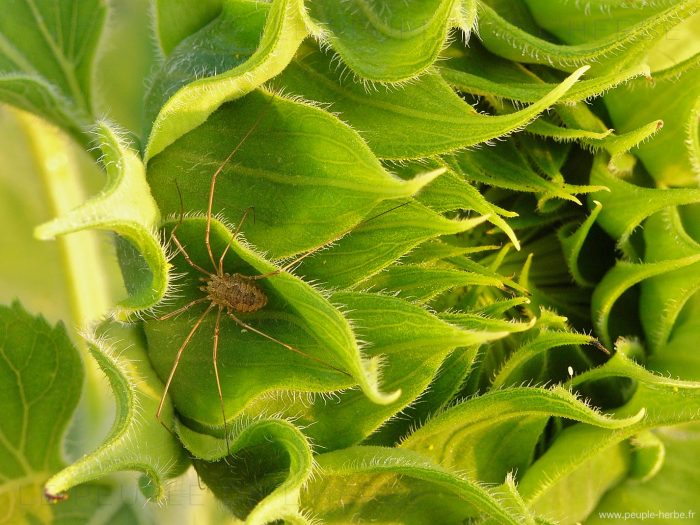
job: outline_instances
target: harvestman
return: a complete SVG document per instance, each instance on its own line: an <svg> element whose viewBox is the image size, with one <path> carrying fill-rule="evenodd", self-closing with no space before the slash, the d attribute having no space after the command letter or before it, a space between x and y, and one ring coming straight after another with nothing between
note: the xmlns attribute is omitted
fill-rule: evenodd
<svg viewBox="0 0 700 525"><path fill-rule="evenodd" d="M256 281L275 276L292 268L303 259L319 250L329 243L324 243L305 252L282 267L268 273L250 276L238 273L230 274L223 271L224 258L253 207L246 210L217 262L212 251L210 238L214 192L218 176L258 125L264 115L262 114L215 172L211 179L206 220L205 246L210 260L214 269L213 273L194 262L176 235L176 231L182 222L182 203L179 223L173 228L170 237L183 257L186 263L203 275L199 280L203 283L199 288L205 295L157 319L161 321L174 317L197 305L208 302L210 303L192 327L179 348L159 403L156 417L162 424L161 415L166 397L183 353L201 324L210 312L217 308L213 340L213 363L218 394L220 400L226 443L229 450L229 440L226 428L226 417L218 366L218 351L220 324L221 318L224 313L241 327L270 340L295 353L319 363L351 378L349 373L277 339L254 327L237 317L235 313L244 313L255 312L265 307L267 300L266 294ZM362 222L367 222L409 203L405 202ZM352 228L341 233L339 238L350 232Z"/></svg>

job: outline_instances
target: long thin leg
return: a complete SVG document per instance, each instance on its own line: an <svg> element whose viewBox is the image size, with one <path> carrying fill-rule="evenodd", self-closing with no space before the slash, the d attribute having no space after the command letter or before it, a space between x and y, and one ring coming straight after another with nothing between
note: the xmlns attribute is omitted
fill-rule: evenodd
<svg viewBox="0 0 700 525"><path fill-rule="evenodd" d="M251 280L258 280L268 278L279 274L287 271L307 257L315 253L321 249L325 247L331 243L325 243L314 248L304 253L290 262L284 266L273 271L268 273L252 276L242 276L245 278ZM347 232L343 232L339 238L347 234Z"/></svg>
<svg viewBox="0 0 700 525"><path fill-rule="evenodd" d="M230 312L226 314L240 326L244 328L260 335L286 348L291 351L300 355L308 359L312 360L347 376L353 378L349 373L334 366L320 359L310 355L296 348L273 337L265 333L246 323Z"/></svg>
<svg viewBox="0 0 700 525"><path fill-rule="evenodd" d="M255 223L255 211L253 206L246 209L240 221L233 234L222 253L219 260L218 269L219 275L223 275L223 262L226 254L230 248L233 242L240 231L244 222L251 211L253 212L253 220Z"/></svg>
<svg viewBox="0 0 700 525"><path fill-rule="evenodd" d="M210 185L210 189L208 205L205 242L207 250L214 268L216 268L216 264L210 244L210 236L213 201L216 182L219 175L227 164L230 162L233 157L258 126L262 119L266 115L267 110L261 113L251 128L246 133L241 140L217 169L212 177Z"/></svg>
<svg viewBox="0 0 700 525"><path fill-rule="evenodd" d="M160 317L156 318L156 320L161 321L169 319L182 313L189 309L195 305L209 300L209 297L204 297L194 300L180 308L171 312Z"/></svg>
<svg viewBox="0 0 700 525"><path fill-rule="evenodd" d="M176 236L176 232L183 222L184 212L184 204L182 194L176 179L174 181L178 194L180 207L180 211L178 223L174 226L170 234L168 242L172 239L185 259L187 263L199 271L204 273L209 276L211 272L208 272L198 265L194 263L182 244Z"/></svg>
<svg viewBox="0 0 700 525"><path fill-rule="evenodd" d="M230 454L230 446L227 425L227 420L226 416L222 390L218 368L218 349L220 325L220 320L222 311L222 307L220 305L217 314L214 333L213 350L213 362L217 387L220 400L223 421L225 441L226 441L227 450Z"/></svg>
<svg viewBox="0 0 700 525"><path fill-rule="evenodd" d="M184 215L184 203L181 191L178 184L177 179L174 179L175 186L178 194L180 210L178 223L175 226L171 232L170 238L174 237L175 233L182 223Z"/></svg>
<svg viewBox="0 0 700 525"><path fill-rule="evenodd" d="M175 235L174 230L171 233L171 238L175 243L178 249L182 254L186 262L191 266L200 272L210 277L211 273L200 266L193 262L186 250L179 240Z"/></svg>
<svg viewBox="0 0 700 525"><path fill-rule="evenodd" d="M332 242L335 242L354 230L367 223L397 209L410 204L410 202L405 202L380 213L363 221L359 224L344 231L336 237L333 241L327 242L310 249L282 267L278 269L268 273L252 276L244 276L248 279L253 280L257 280L271 277L287 271L306 258L327 246Z"/></svg>
<svg viewBox="0 0 700 525"><path fill-rule="evenodd" d="M162 423L161 418L161 414L167 394L184 350L208 313L214 308L215 304L211 303L197 321L192 328L179 349L169 376L164 388L164 391L161 398L156 415L157 420Z"/></svg>

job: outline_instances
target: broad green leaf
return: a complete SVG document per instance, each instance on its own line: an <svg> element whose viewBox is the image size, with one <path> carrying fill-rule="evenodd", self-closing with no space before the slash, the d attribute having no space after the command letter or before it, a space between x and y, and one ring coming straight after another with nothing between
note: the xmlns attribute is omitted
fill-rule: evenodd
<svg viewBox="0 0 700 525"><path fill-rule="evenodd" d="M687 302L700 288L700 262L645 279L641 284L640 305L640 318L645 331L647 344L652 353L666 345L680 313ZM670 258L677 259L700 255L700 245L685 232L676 208L667 208L649 218L645 223L644 234L646 242L645 262L654 263L666 261Z"/></svg>
<svg viewBox="0 0 700 525"><path fill-rule="evenodd" d="M156 200L163 215L181 213L180 193L187 213L207 211L211 179L217 169L223 166L214 197L214 213L221 213L223 206L230 221L237 223L246 208L255 207L255 220L246 222L242 229L249 241L275 258L301 252L335 240L360 222L377 204L386 199L407 199L439 174L435 172L405 182L387 173L357 133L326 111L279 96L273 97L263 92L256 92L239 101L227 104L211 116L207 122L186 135L149 163L148 177ZM230 162L224 160L240 145Z"/></svg>
<svg viewBox="0 0 700 525"><path fill-rule="evenodd" d="M617 239L620 246L624 247L633 231L648 217L666 207L700 202L700 190L695 188L659 189L640 187L615 176L606 165L606 158L602 155L596 155L591 173L591 183L604 185L610 189L609 193L598 192L595 199L601 203L603 207L597 221L613 238Z"/></svg>
<svg viewBox="0 0 700 525"><path fill-rule="evenodd" d="M350 390L339 393L328 400L316 397L310 404L301 399L294 402L282 394L273 405L270 399L260 406L270 410L279 410L296 419L298 425L308 426L306 432L316 444L331 450L359 443L387 420L417 398L433 379L441 363L451 351L458 347L472 347L472 356L477 345L507 336L508 331L493 332L462 329L439 319L425 310L398 298L374 294L351 292L336 292L331 297L332 302L346 311L359 337L367 345L364 351L370 357L382 356L382 388L401 392L400 397L390 404L378 405L371 402L358 390Z"/></svg>
<svg viewBox="0 0 700 525"><path fill-rule="evenodd" d="M223 439L197 433L182 425L177 425L178 434L195 458L194 465L199 476L220 501L224 503L233 514L250 525L265 524L279 520L284 520L294 523L304 518L299 503L300 490L312 475L313 459L310 443L298 428L288 421L277 419L248 420L244 417L237 420L227 442Z"/></svg>
<svg viewBox="0 0 700 525"><path fill-rule="evenodd" d="M107 179L102 192L76 208L55 219L36 228L34 236L43 240L52 239L56 236L88 229L111 230L123 237L123 242L129 242L138 253L132 252L131 260L122 261L128 284L129 297L119 303L114 314L124 319L135 311L151 307L162 298L168 285L169 274L165 255L154 230L160 219L160 215L145 179L144 167L137 155L106 123L100 123L95 130Z"/></svg>
<svg viewBox="0 0 700 525"><path fill-rule="evenodd" d="M462 475L457 474L430 461L424 456L408 450L366 446L349 448L316 456L321 473L304 488L302 499L324 523L347 523L362 520L386 523L398 522L409 525L429 523L457 524L467 522L479 515L489 516L498 524L534 524L534 521L505 505L496 491ZM338 505L338 497L342 493L343 505Z"/></svg>
<svg viewBox="0 0 700 525"><path fill-rule="evenodd" d="M359 76L370 81L396 83L417 77L433 64L442 48L450 27L453 23L458 24L465 18L473 17L473 13L461 13L459 0L429 0L421 2L409 2L389 5L381 1L353 1L340 3L327 0L312 0L308 2L309 14L321 34L350 70ZM474 10L473 2L465 2L466 9Z"/></svg>
<svg viewBox="0 0 700 525"><path fill-rule="evenodd" d="M697 175L699 169L697 0L546 2L539 0L441 0L393 2L382 0L194 0L152 2L153 47L162 67L148 84L147 109L109 94L124 82L141 83L142 56L129 63L131 41L112 25L127 3L86 2L69 22L94 37L88 46L54 32L61 47L83 53L85 109L47 74L2 69L7 47L0 21L0 99L39 110L77 135L82 124L107 110L113 120L147 113L149 180L155 199L144 184L144 163L103 124L98 139L107 145L108 189L62 220L69 192L58 180L46 186L60 218L38 231L48 235L97 226L119 232L116 248L129 298L117 312L121 318L155 304L142 332L108 323L116 352L134 342L123 358L100 351L109 344L94 333L88 342L117 393L117 421L105 444L81 459L86 416L80 415L67 442L78 461L49 483L52 494L117 470L141 470L147 495L162 501L163 482L179 474L186 463L182 443L208 485L239 519L259 524L375 521L389 523L568 523L589 519L607 491L652 482L663 473L666 445L659 429L698 419L700 363L694 350L699 334ZM269 304L236 322L208 302L203 286L226 249L222 271L267 276L257 281ZM110 496L109 488L89 482L70 488L71 498L44 519L133 523L145 517L131 506L93 516L85 500ZM79 319L93 318L91 285L107 272L73 264ZM211 501L172 518L155 509L156 521L222 521L225 510ZM609 360L585 344L591 327L591 289L596 327L609 343L619 334L629 334ZM19 0L7 8L62 14L66 0L48 6ZM101 19L87 27L81 10L93 4L110 17L103 37ZM25 213L25 201L11 196L6 231ZM18 271L35 272L13 252L31 253L16 243L7 256ZM39 148L30 154L50 166L64 161L59 147L51 157ZM213 209L212 252L205 245L207 207ZM50 52L22 57L35 68L52 60ZM565 73L584 63L594 69L584 79ZM531 387L566 380L573 391ZM25 179L22 163L7 168L12 179ZM590 218L579 194L594 193L592 211ZM180 444L154 418L162 404L164 425L174 430ZM471 152L464 149L499 138L505 142ZM47 31L69 26L45 16ZM90 252L68 248L65 253L77 261ZM627 256L615 266L615 240ZM586 99L610 90L605 102ZM461 41L478 24L480 35ZM38 40L34 30L19 47ZM124 59L101 62L108 52ZM418 441L420 452L405 449Z"/></svg>
<svg viewBox="0 0 700 525"><path fill-rule="evenodd" d="M589 215L584 222L577 226L575 223L569 223L563 226L557 233L563 249L569 271L577 284L584 287L594 287L595 283L586 278L583 274L579 265L579 259L586 239L603 206L597 201L593 201L594 207Z"/></svg>
<svg viewBox="0 0 700 525"><path fill-rule="evenodd" d="M185 11L192 10L192 16L172 28L172 36L165 36L166 40L179 38L178 46L169 50L165 59L147 92L146 106L150 120L155 120L167 101L180 89L195 81L206 78L211 82L212 78L244 64L255 52L259 44L270 6L266 4L257 9L253 2L237 1L227 2L228 8L223 11L223 2L219 1L217 6L208 5L203 2L196 6L185 5L181 6L160 5L157 12L159 31L170 32L164 26L170 18L179 19ZM200 47L207 52L199 51ZM193 26L187 28L185 24Z"/></svg>
<svg viewBox="0 0 700 525"><path fill-rule="evenodd" d="M358 394L370 403L391 404L401 395L399 391L381 392L378 373L379 357L363 358L349 321L319 290L285 271L257 282L267 298L267 304L257 312L234 314L254 328L242 327L224 313L221 317L218 363L226 417L235 417L255 399L271 391L330 392L359 384ZM175 311L195 300L201 301L177 316L164 320L150 319L145 322L151 362L164 382L174 368L178 351L195 325L199 328L184 349L169 392L178 413L194 428L222 432L223 422L213 363L213 336L218 312L213 303L201 304L209 296L200 289L202 273L190 266L180 254L174 259L176 270L184 274L177 299L159 309L159 313ZM232 232L216 220L212 223L211 246L217 261L230 241L231 245L223 266L225 272L253 276L271 273L277 268L239 240L231 240ZM205 245L206 221L201 219L185 219L178 228L176 235L194 263L203 269L212 267ZM303 355L282 346L279 342L292 346ZM252 328L280 341L275 342L256 332Z"/></svg>
<svg viewBox="0 0 700 525"><path fill-rule="evenodd" d="M102 32L106 11L106 5L100 0L87 0L77 3L70 0L61 0L53 2L12 2L5 5L0 23L0 100L36 114L49 120L73 134L80 142L85 142L82 132L92 122L94 90L93 66L97 47Z"/></svg>
<svg viewBox="0 0 700 525"><path fill-rule="evenodd" d="M87 116L80 114L78 110L73 109L71 103L56 88L39 78L24 74L0 72L0 101L40 116L64 129L84 143L84 139L81 134L89 121Z"/></svg>
<svg viewBox="0 0 700 525"><path fill-rule="evenodd" d="M613 0L592 0L586 3L566 2L552 4L546 0L526 0L527 7L533 16L533 25L544 29L566 43L577 44L586 42L593 38L605 38L631 30L643 23L648 23L668 9L678 5L677 0L635 0L628 2ZM648 34L647 45L642 45L635 55L647 61L655 74L700 51L700 44L695 37L700 19L696 16L692 16L677 21L677 25L663 35ZM635 57L634 53L627 51L624 58ZM614 54L610 59L615 60ZM692 9L689 14L694 14Z"/></svg>
<svg viewBox="0 0 700 525"><path fill-rule="evenodd" d="M427 74L401 88L380 86L369 92L361 81L336 70L327 55L312 48L305 48L273 85L279 84L282 89L314 101L329 104L340 117L361 133L374 153L383 159L404 159L419 158L460 149L490 140L522 128L566 94L583 74L587 68L580 69L557 85L550 86L526 108L509 114L495 116L479 114L455 94L447 83L437 74Z"/></svg>
<svg viewBox="0 0 700 525"><path fill-rule="evenodd" d="M52 521L52 509L42 502L43 486L49 477L63 466L62 442L70 417L77 406L83 379L83 371L79 356L69 339L62 324L52 327L42 318L31 315L16 301L10 306L0 306L0 381L3 393L0 403L3 415L0 437L0 503L3 509L3 522L20 524Z"/></svg>
<svg viewBox="0 0 700 525"><path fill-rule="evenodd" d="M644 517L644 522L653 525L667 524L674 521L689 522L697 518L697 480L696 465L688 459L697 457L700 452L700 435L697 422L692 424L655 429L652 435L665 450L663 463L654 477L641 483L633 478L626 480L603 496L603 497L585 523L595 525L608 523L619 515L628 517L632 511L639 517Z"/></svg>
<svg viewBox="0 0 700 525"><path fill-rule="evenodd" d="M103 444L54 475L46 482L45 489L48 494L59 495L77 486L118 471L137 471L142 473L141 488L145 496L156 501L162 500L166 495L165 483L169 479L180 475L187 465L184 451L165 425L172 426L174 417L172 407L169 402L164 405L161 424L156 418L162 386L154 372L148 365L143 336L138 329L109 321L99 326L95 332L87 335L88 348L109 381L116 403L116 416L110 432Z"/></svg>
<svg viewBox="0 0 700 525"><path fill-rule="evenodd" d="M150 91L148 105L152 114L157 113L151 129L145 157L148 161L181 137L201 125L225 102L242 97L282 71L289 63L301 42L307 35L303 0L276 0L271 4L234 1L226 2L220 15L203 29L182 41L172 52Z"/></svg>
<svg viewBox="0 0 700 525"><path fill-rule="evenodd" d="M488 50L504 58L518 62L549 65L569 72L584 63L593 64L595 74L602 75L636 65L645 52L664 34L684 19L690 17L697 9L696 0L683 0L622 31L596 39L573 45L555 44L531 34L504 19L483 1L479 1L478 6L479 13L478 28L480 39Z"/></svg>
<svg viewBox="0 0 700 525"><path fill-rule="evenodd" d="M675 0L655 0L651 2L643 0L633 0L628 2L617 0L590 0L586 3L564 2L552 4L544 0L524 0L534 23L548 31L563 41L579 43L589 40L592 35L607 36L615 33L628 26L634 25L677 3ZM590 26L596 24L595 28Z"/></svg>
<svg viewBox="0 0 700 525"><path fill-rule="evenodd" d="M598 413L562 387L552 389L519 387L497 390L460 402L432 419L402 442L401 448L416 451L451 470L472 472L478 479L490 482L501 482L509 471L525 471L533 457L535 445L549 416L559 416L606 428L623 428L639 421L640 416L616 420Z"/></svg>

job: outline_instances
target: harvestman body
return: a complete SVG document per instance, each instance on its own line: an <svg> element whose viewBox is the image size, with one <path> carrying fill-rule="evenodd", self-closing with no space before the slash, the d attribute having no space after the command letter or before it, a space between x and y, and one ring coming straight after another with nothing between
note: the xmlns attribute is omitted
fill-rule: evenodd
<svg viewBox="0 0 700 525"><path fill-rule="evenodd" d="M262 114L252 127L213 174L210 186L206 223L205 246L215 272L210 272L193 261L176 235L176 231L182 220L182 212L180 221L172 231L170 237L187 263L203 275L199 280L203 283L199 288L205 295L157 319L165 320L178 315L199 304L210 303L194 324L178 350L155 416L162 424L161 415L165 400L182 355L197 330L207 315L215 309L217 310L213 339L213 364L218 393L220 401L227 449L230 449L226 428L226 417L218 366L218 352L220 325L222 314L226 315L241 327L270 340L297 354L317 362L352 379L349 373L304 352L265 333L243 321L235 314L255 312L265 307L268 299L264 291L256 282L261 279L272 277L290 269L303 259L323 248L326 244L311 249L280 268L268 273L250 276L238 273L230 274L223 271L223 264L225 256L238 234L246 218L253 208L248 208L244 213L229 242L217 261L212 250L210 240L213 200L217 178L262 119ZM373 219L409 203L404 203L368 219ZM352 230L342 232L341 237Z"/></svg>

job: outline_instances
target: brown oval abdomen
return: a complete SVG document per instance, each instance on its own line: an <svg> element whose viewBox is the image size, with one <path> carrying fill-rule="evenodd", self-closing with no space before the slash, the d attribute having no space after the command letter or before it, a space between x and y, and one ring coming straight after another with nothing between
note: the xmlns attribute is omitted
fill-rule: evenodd
<svg viewBox="0 0 700 525"><path fill-rule="evenodd" d="M264 291L253 281L240 274L225 274L222 276L212 275L206 286L206 291L211 301L222 307L239 312L252 312L262 309L267 303L267 297Z"/></svg>

